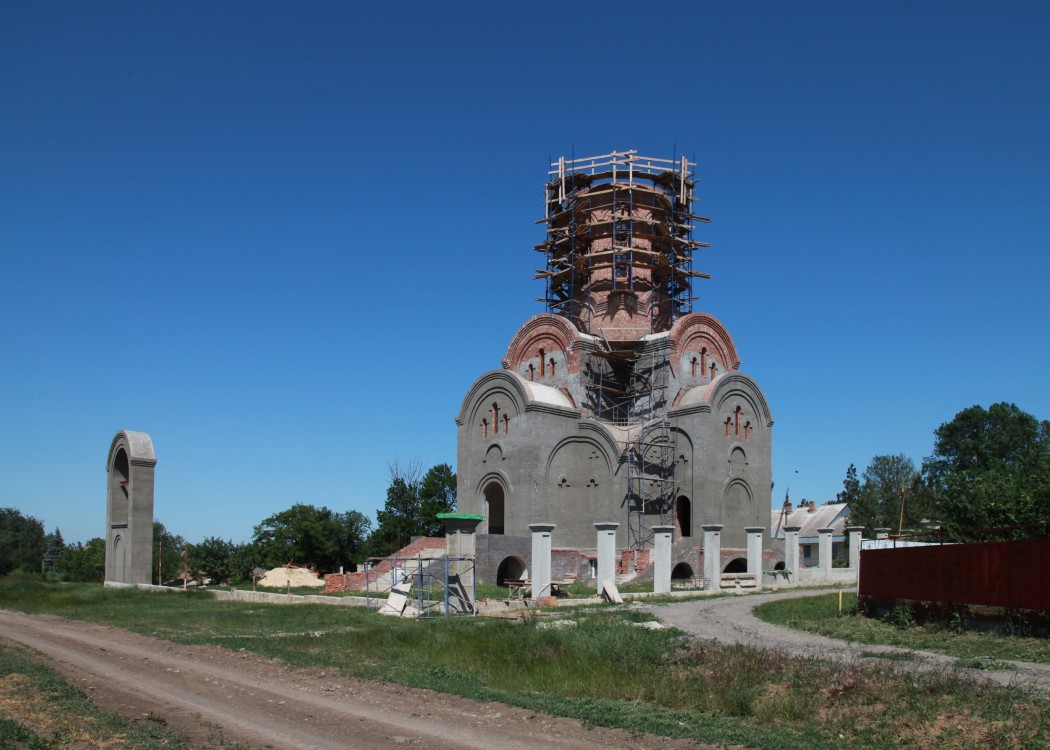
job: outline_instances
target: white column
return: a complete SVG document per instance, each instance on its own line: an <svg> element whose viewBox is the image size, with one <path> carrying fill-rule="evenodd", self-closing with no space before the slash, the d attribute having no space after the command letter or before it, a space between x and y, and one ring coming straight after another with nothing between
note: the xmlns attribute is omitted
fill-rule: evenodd
<svg viewBox="0 0 1050 750"><path fill-rule="evenodd" d="M481 515L452 513L438 513L437 518L442 521L446 529L446 555L448 576L445 601L446 613L450 610L462 613L474 613L476 542L477 527L485 518Z"/></svg>
<svg viewBox="0 0 1050 750"><path fill-rule="evenodd" d="M674 529L674 525L657 525L652 527L655 536L654 555L654 594L669 593L671 589L671 556L672 536Z"/></svg>
<svg viewBox="0 0 1050 750"><path fill-rule="evenodd" d="M723 524L707 524L702 526L704 533L703 549L704 555L704 576L707 590L720 591L721 559L721 550L720 533L723 528Z"/></svg>
<svg viewBox="0 0 1050 750"><path fill-rule="evenodd" d="M860 554L862 542L862 538L863 526L847 526L849 550L849 567L854 571L854 575L859 575L860 559Z"/></svg>
<svg viewBox="0 0 1050 750"><path fill-rule="evenodd" d="M552 534L555 524L545 523L528 524L532 534L531 562L532 572L532 598L551 596L551 568Z"/></svg>
<svg viewBox="0 0 1050 750"><path fill-rule="evenodd" d="M825 580L829 580L832 564L832 539L833 529L830 528L818 529L818 560L821 578Z"/></svg>
<svg viewBox="0 0 1050 750"><path fill-rule="evenodd" d="M785 538L784 542L785 558L785 568L790 571L790 582L797 584L800 578L799 539L801 526L785 527Z"/></svg>
<svg viewBox="0 0 1050 750"><path fill-rule="evenodd" d="M605 581L611 581L615 584L616 576L615 560L616 554L616 532L620 523L610 522L599 522L594 524L597 532L597 577L596 584L599 595Z"/></svg>
<svg viewBox="0 0 1050 750"><path fill-rule="evenodd" d="M763 535L766 531L764 527L746 527L745 529L747 540L747 573L754 576L756 589L762 588L763 581L762 576L762 559Z"/></svg>

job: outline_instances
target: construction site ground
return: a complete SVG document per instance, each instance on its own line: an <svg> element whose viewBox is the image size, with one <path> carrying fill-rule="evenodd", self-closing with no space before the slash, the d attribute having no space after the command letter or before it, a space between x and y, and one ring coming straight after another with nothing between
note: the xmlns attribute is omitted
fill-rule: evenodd
<svg viewBox="0 0 1050 750"><path fill-rule="evenodd" d="M100 708L138 719L157 721L190 738L192 747L208 748L231 742L253 747L309 749L416 747L437 748L692 748L705 747L683 740L641 736L602 727L587 728L575 720L542 715L496 703L481 704L450 695L351 678L341 674L300 669L249 653L206 646L186 646L84 622L0 610L0 639L23 644L43 654L66 679L89 695ZM898 650L891 647L850 644L765 623L752 614L753 607L774 597L809 596L822 590L701 599L667 605L627 604L650 609L663 621L697 637L784 649L794 654L855 661L873 658L867 654ZM974 670L974 677L1050 689L1050 666L1015 662L1010 670ZM956 668L954 659L924 652L916 669Z"/></svg>

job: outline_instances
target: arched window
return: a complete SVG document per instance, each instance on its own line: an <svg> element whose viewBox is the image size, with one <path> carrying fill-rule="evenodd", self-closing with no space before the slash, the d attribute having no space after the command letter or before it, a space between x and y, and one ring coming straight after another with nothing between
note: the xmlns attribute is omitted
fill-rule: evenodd
<svg viewBox="0 0 1050 750"><path fill-rule="evenodd" d="M535 366L530 363L528 367L528 377L529 381L534 381L535 371Z"/></svg>
<svg viewBox="0 0 1050 750"><path fill-rule="evenodd" d="M741 418L742 408L739 406L737 406L734 412L734 424L735 436L738 437L740 436L741 424Z"/></svg>
<svg viewBox="0 0 1050 750"><path fill-rule="evenodd" d="M716 377L717 363L712 361L710 368L710 372L711 380L714 380Z"/></svg>
<svg viewBox="0 0 1050 750"><path fill-rule="evenodd" d="M675 510L676 517L675 519L680 538L691 537L691 504L689 499L683 495L677 498Z"/></svg>
<svg viewBox="0 0 1050 750"><path fill-rule="evenodd" d="M483 419L481 424L482 430L482 435L483 439L488 437L488 423L487 419Z"/></svg>
<svg viewBox="0 0 1050 750"><path fill-rule="evenodd" d="M499 422L499 409L498 404L494 402L492 405L492 416L493 436L498 432Z"/></svg>
<svg viewBox="0 0 1050 750"><path fill-rule="evenodd" d="M549 362L550 370L550 376L551 378L555 377L555 362L554 358L550 358Z"/></svg>
<svg viewBox="0 0 1050 750"><path fill-rule="evenodd" d="M509 419L508 415L504 414L503 419L503 434L508 434L509 424Z"/></svg>
<svg viewBox="0 0 1050 750"><path fill-rule="evenodd" d="M539 370L539 374L541 378L545 376L545 351L541 348L539 351L539 364L540 368Z"/></svg>
<svg viewBox="0 0 1050 750"><path fill-rule="evenodd" d="M747 421L744 426L745 434L745 441L750 441L751 427L750 421Z"/></svg>
<svg viewBox="0 0 1050 750"><path fill-rule="evenodd" d="M493 481L486 485L483 492L485 501L489 534L504 534L505 502L505 496L503 488L498 482Z"/></svg>
<svg viewBox="0 0 1050 750"><path fill-rule="evenodd" d="M700 359L701 365L701 377L706 377L707 373L707 350L704 346L701 351ZM713 378L713 371L712 376Z"/></svg>
<svg viewBox="0 0 1050 750"><path fill-rule="evenodd" d="M730 432L731 428L731 418L727 417L725 421L725 435L727 439L731 436Z"/></svg>
<svg viewBox="0 0 1050 750"><path fill-rule="evenodd" d="M693 357L691 361L691 376L696 378L698 369L698 361L697 357Z"/></svg>

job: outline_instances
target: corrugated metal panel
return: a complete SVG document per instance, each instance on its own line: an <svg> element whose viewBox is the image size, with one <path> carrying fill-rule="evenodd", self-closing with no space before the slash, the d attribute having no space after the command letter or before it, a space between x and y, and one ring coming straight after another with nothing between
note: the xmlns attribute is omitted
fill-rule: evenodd
<svg viewBox="0 0 1050 750"><path fill-rule="evenodd" d="M868 597L1044 610L1050 610L1050 539L1027 540L867 550L861 552L859 595Z"/></svg>

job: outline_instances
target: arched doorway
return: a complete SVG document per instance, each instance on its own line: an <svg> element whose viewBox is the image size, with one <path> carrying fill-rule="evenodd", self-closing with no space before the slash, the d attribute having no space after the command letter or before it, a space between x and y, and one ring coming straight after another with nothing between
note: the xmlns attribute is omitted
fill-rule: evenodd
<svg viewBox="0 0 1050 750"><path fill-rule="evenodd" d="M686 496L679 496L676 502L676 525L680 538L691 537L691 502Z"/></svg>
<svg viewBox="0 0 1050 750"><path fill-rule="evenodd" d="M504 518L505 510L505 496L503 488L500 483L494 481L485 486L484 493L486 512L486 517L488 521L488 534L504 534L505 522Z"/></svg>
<svg viewBox="0 0 1050 750"><path fill-rule="evenodd" d="M683 562L674 566L671 573L671 577L672 581L681 581L692 580L694 576L691 566Z"/></svg>
<svg viewBox="0 0 1050 750"><path fill-rule="evenodd" d="M525 578L526 570L524 562L516 557L512 556L504 559L499 565L497 569L497 585L505 585L506 580L521 580Z"/></svg>
<svg viewBox="0 0 1050 750"><path fill-rule="evenodd" d="M729 562L721 572L729 574L742 573L747 573L747 562L746 558L738 557Z"/></svg>

